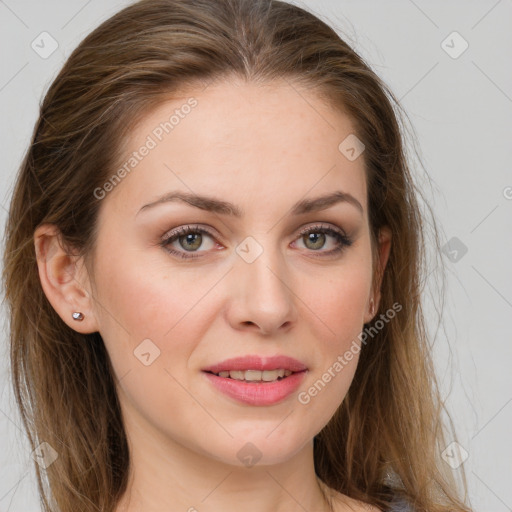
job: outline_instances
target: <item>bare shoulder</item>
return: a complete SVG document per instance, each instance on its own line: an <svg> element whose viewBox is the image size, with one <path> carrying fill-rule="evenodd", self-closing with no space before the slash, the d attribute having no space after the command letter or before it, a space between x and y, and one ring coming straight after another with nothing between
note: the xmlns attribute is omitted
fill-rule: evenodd
<svg viewBox="0 0 512 512"><path fill-rule="evenodd" d="M381 509L358 500L352 499L347 496L338 494L333 502L333 512L382 512Z"/></svg>
<svg viewBox="0 0 512 512"><path fill-rule="evenodd" d="M324 482L319 481L321 486L324 490L324 491L331 499L333 507L333 512L382 512L381 509L358 500L349 497L330 488Z"/></svg>

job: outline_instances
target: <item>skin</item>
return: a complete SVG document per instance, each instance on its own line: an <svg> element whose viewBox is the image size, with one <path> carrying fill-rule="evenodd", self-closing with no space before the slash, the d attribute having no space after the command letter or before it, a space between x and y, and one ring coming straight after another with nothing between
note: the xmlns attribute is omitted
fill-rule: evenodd
<svg viewBox="0 0 512 512"><path fill-rule="evenodd" d="M82 333L101 332L118 380L118 391L132 458L129 486L116 511L236 511L243 502L245 511L329 510L321 490L330 491L314 476L313 437L325 426L339 406L352 381L358 359L358 354L306 405L299 403L296 392L280 403L265 407L242 404L220 393L204 377L200 369L231 357L249 354L292 356L306 364L309 371L299 391L307 390L348 349L371 317L370 299L378 306L380 291L371 289L373 271L367 206L364 155L350 162L337 147L354 130L350 119L327 105L313 93L282 82L254 84L233 80L191 90L160 105L138 124L126 146L127 155L141 146L152 131L192 95L199 103L102 201L93 270L88 271L82 260L66 253L58 244L58 231L51 225L40 226L34 234L41 284L53 307L70 327ZM244 213L241 218L201 210L183 202L167 202L138 213L141 207L167 192L176 190L204 194L236 204ZM173 229L190 224L210 227L216 236L203 235L199 258L187 260L172 255L158 243ZM348 192L360 202L363 212L345 201L323 210L292 217L289 210L297 201L337 191ZM321 256L338 245L335 238L328 234L316 244L299 235L300 229L319 224L341 228L354 242L337 254ZM248 235L257 240L264 252L250 264L234 250ZM147 338L159 348L161 355L146 367L133 352ZM369 506L332 492L334 511L370 510ZM256 465L246 468L236 453L250 441L262 455ZM385 269L391 242L389 230L380 231L378 257L380 269ZM172 242L173 249L189 254L193 251L184 239ZM71 318L72 311L81 311L85 318L81 323Z"/></svg>

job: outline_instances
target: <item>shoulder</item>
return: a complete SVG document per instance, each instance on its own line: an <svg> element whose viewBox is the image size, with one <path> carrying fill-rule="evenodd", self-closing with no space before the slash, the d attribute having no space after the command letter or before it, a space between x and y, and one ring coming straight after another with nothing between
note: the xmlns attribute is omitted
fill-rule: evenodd
<svg viewBox="0 0 512 512"><path fill-rule="evenodd" d="M373 506L340 493L329 487L323 482L319 480L320 485L324 491L331 499L333 507L333 512L346 512L347 508L352 512L383 512L380 508ZM392 501L389 505L388 512L415 512L415 510L408 501L396 494L395 494Z"/></svg>
<svg viewBox="0 0 512 512"><path fill-rule="evenodd" d="M346 512L348 509L352 512L383 512L382 510L376 507L355 499L340 494L340 495L333 497L333 512Z"/></svg>
<svg viewBox="0 0 512 512"><path fill-rule="evenodd" d="M333 512L346 512L348 508L352 512L383 512L378 508L376 507L350 497L334 490L328 487L322 482L321 483L324 490L330 498L333 508Z"/></svg>
<svg viewBox="0 0 512 512"><path fill-rule="evenodd" d="M383 510L377 507L370 505L367 503L350 498L349 497L338 493L339 495L333 496L333 512L345 512L348 507L351 512L383 512ZM388 512L415 512L414 510L408 502L396 499L390 503Z"/></svg>

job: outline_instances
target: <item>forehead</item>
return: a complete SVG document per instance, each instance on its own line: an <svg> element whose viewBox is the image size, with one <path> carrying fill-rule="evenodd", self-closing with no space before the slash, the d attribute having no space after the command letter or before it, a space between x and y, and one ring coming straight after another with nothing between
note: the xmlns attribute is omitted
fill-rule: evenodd
<svg viewBox="0 0 512 512"><path fill-rule="evenodd" d="M176 189L197 193L235 194L233 199L268 202L269 198L284 200L289 196L294 202L301 197L342 189L357 197L366 209L366 185L363 156L351 161L340 149L340 144L355 131L351 119L322 100L314 91L301 88L285 80L262 84L232 80L203 87L191 88L174 95L151 111L135 126L125 144L124 161L119 164L128 170L125 177L112 193L113 200L121 201L126 208L135 207L167 191Z"/></svg>

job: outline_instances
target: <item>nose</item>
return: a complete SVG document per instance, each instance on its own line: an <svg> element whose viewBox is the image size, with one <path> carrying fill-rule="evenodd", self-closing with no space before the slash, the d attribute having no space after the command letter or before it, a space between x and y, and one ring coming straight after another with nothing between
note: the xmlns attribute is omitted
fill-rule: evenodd
<svg viewBox="0 0 512 512"><path fill-rule="evenodd" d="M260 255L253 261L249 262L242 257L236 257L233 270L229 273L230 277L231 298L228 308L228 321L235 330L252 330L264 335L270 335L289 330L296 322L298 317L297 306L297 297L282 255L278 253L278 249L272 250L266 246Z"/></svg>

